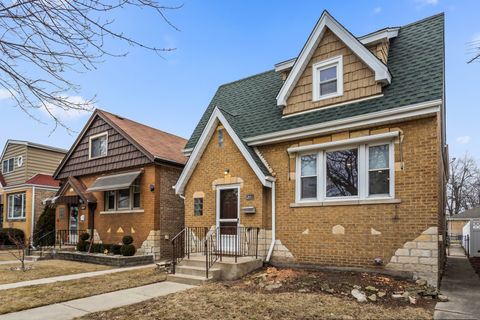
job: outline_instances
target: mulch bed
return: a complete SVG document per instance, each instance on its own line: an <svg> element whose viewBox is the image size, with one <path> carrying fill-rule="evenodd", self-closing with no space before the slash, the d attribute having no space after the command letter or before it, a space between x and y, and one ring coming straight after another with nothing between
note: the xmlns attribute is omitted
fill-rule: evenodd
<svg viewBox="0 0 480 320"><path fill-rule="evenodd" d="M427 291L426 286L419 285L415 281L402 279L383 275L367 273L336 271L317 271L298 269L280 268L270 267L249 275L241 280L220 283L227 287L233 286L240 289L252 292L271 293L296 292L303 293L317 293L321 292L335 296L355 300L351 293L352 290L356 288L363 292L368 296L374 293L377 295L376 301L372 301L368 300L368 303L373 303L382 304L390 306L402 306L411 305L408 297L402 298L393 298L392 294L401 294L405 292L413 293L417 297L415 306L422 307L428 309L433 309L437 301L433 296L423 296L422 292ZM436 290L429 286L428 291ZM382 298L377 294L381 292Z"/></svg>
<svg viewBox="0 0 480 320"><path fill-rule="evenodd" d="M480 257L470 257L469 259L472 266L476 273L480 276Z"/></svg>

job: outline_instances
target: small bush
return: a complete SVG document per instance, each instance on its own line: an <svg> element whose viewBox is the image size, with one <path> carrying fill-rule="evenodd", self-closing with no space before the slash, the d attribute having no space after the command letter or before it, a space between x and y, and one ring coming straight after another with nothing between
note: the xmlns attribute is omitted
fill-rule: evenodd
<svg viewBox="0 0 480 320"><path fill-rule="evenodd" d="M121 251L121 249L122 245L117 244L113 244L111 247L111 251L114 255L118 255L122 254Z"/></svg>
<svg viewBox="0 0 480 320"><path fill-rule="evenodd" d="M103 253L104 251L104 245L101 243L94 243L93 246L93 253Z"/></svg>
<svg viewBox="0 0 480 320"><path fill-rule="evenodd" d="M79 251L82 252L86 252L88 250L90 243L91 242L80 240L77 244L76 248L78 252Z"/></svg>
<svg viewBox="0 0 480 320"><path fill-rule="evenodd" d="M80 236L80 240L85 241L86 241L90 238L90 234L86 232L84 234L83 232Z"/></svg>
<svg viewBox="0 0 480 320"><path fill-rule="evenodd" d="M55 209L48 206L45 206L35 226L35 230L33 234L33 242L34 246L53 246L55 243Z"/></svg>
<svg viewBox="0 0 480 320"><path fill-rule="evenodd" d="M121 254L124 256L133 256L135 254L136 250L135 246L131 244L125 244L121 246Z"/></svg>
<svg viewBox="0 0 480 320"><path fill-rule="evenodd" d="M127 235L122 238L122 243L125 245L129 245L133 243L133 237L129 235Z"/></svg>
<svg viewBox="0 0 480 320"><path fill-rule="evenodd" d="M105 250L109 252L107 253L111 253L111 250L112 244L103 244L103 253L105 253Z"/></svg>
<svg viewBox="0 0 480 320"><path fill-rule="evenodd" d="M14 228L5 228L1 230L0 231L0 245L14 245L14 244L9 238L9 234L13 236L13 237L22 241L22 242L25 241L25 235L23 231L23 230L18 229Z"/></svg>

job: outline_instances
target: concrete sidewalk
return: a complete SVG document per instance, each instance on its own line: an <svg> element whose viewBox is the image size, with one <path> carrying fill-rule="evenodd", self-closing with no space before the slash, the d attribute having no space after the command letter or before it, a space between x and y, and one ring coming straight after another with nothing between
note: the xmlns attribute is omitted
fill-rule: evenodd
<svg viewBox="0 0 480 320"><path fill-rule="evenodd" d="M441 283L441 292L447 296L449 300L448 302L438 302L435 308L434 319L480 319L480 278L474 271L468 260L465 256L448 256L446 268Z"/></svg>
<svg viewBox="0 0 480 320"><path fill-rule="evenodd" d="M132 267L119 268L97 271L80 273L68 275L52 277L48 278L42 278L38 279L19 282L0 285L0 291L10 289L30 286L43 284L47 284L62 281L66 281L79 279L84 278L97 276L114 273L132 270L143 268L151 267L152 268L156 266L154 263L149 265L138 266Z"/></svg>
<svg viewBox="0 0 480 320"><path fill-rule="evenodd" d="M108 310L115 308L141 302L153 298L181 291L195 287L196 286L187 285L165 281L164 282L133 288L118 291L89 297L50 305L26 310L9 314L1 315L0 320L21 320L25 319L32 320L64 320L71 319L85 315L89 313Z"/></svg>

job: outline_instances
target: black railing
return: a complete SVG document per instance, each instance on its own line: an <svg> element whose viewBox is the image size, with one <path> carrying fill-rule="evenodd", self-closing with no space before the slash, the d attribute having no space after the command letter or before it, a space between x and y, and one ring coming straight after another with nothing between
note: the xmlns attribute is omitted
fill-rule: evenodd
<svg viewBox="0 0 480 320"><path fill-rule="evenodd" d="M467 257L469 257L469 255L470 245L469 247L470 238L468 234L463 237L463 242L462 244L463 246Z"/></svg>
<svg viewBox="0 0 480 320"><path fill-rule="evenodd" d="M184 257L190 258L190 254L205 254L204 247L205 239L209 228L203 227L186 227L171 240L172 246L172 272L174 275L176 265L184 259Z"/></svg>
<svg viewBox="0 0 480 320"><path fill-rule="evenodd" d="M80 235L87 232L86 230L56 230L55 241L56 245L58 245L61 249L62 245L76 245L80 239Z"/></svg>
<svg viewBox="0 0 480 320"><path fill-rule="evenodd" d="M172 267L172 273L175 273L175 266L185 257L190 258L190 255L195 253L205 255L206 279L209 275L209 271L218 260L222 261L226 257L233 258L236 264L239 257L246 257L248 256L258 258L259 236L260 228L229 226L218 227L209 231L207 227L195 228L185 228L172 239L173 250Z"/></svg>

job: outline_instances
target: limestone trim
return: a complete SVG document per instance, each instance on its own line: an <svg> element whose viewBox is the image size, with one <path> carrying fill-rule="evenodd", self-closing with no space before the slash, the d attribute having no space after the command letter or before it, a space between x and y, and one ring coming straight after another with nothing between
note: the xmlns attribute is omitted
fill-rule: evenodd
<svg viewBox="0 0 480 320"><path fill-rule="evenodd" d="M160 258L160 239L161 237L160 230L151 230L148 235L146 240L142 243L141 247L137 249L137 253L139 254L148 255L152 255L154 256L154 260L159 260Z"/></svg>

